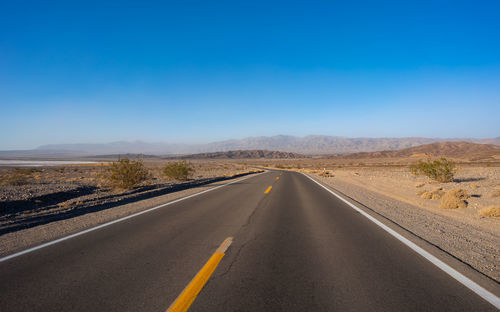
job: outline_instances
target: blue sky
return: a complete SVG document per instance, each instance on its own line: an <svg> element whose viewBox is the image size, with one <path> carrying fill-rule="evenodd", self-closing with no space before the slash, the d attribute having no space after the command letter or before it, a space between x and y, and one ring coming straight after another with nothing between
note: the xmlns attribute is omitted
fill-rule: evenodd
<svg viewBox="0 0 500 312"><path fill-rule="evenodd" d="M251 136L286 134L301 136L311 134L337 135L355 137L493 137L500 135L500 1L178 1L138 2L49 1L27 2L21 0L0 2L0 149L22 149L50 143L105 142L123 140L135 140L196 143Z"/></svg>

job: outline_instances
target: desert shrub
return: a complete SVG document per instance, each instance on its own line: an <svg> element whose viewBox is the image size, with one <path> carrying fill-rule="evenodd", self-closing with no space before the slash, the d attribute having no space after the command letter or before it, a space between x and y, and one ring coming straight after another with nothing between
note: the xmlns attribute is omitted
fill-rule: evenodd
<svg viewBox="0 0 500 312"><path fill-rule="evenodd" d="M319 172L319 176L325 177L329 178L327 177L334 177L334 174L330 171L324 171L320 173Z"/></svg>
<svg viewBox="0 0 500 312"><path fill-rule="evenodd" d="M453 189L448 192L448 193L453 195L454 196L464 200L470 198L470 195L465 190L461 189Z"/></svg>
<svg viewBox="0 0 500 312"><path fill-rule="evenodd" d="M163 169L163 173L167 178L175 180L179 180L183 181L188 179L191 175L194 170L191 164L185 161L180 161L176 162L172 162L166 165Z"/></svg>
<svg viewBox="0 0 500 312"><path fill-rule="evenodd" d="M420 194L420 197L425 199L429 199L436 200L441 199L445 193L442 189L443 188L438 188L432 191L427 191Z"/></svg>
<svg viewBox="0 0 500 312"><path fill-rule="evenodd" d="M500 206L489 206L489 207L481 209L478 213L482 216L489 217L500 217Z"/></svg>
<svg viewBox="0 0 500 312"><path fill-rule="evenodd" d="M462 189L453 189L444 194L442 198L441 197L440 208L443 209L449 209L466 208L468 204L466 200L471 196L464 190Z"/></svg>
<svg viewBox="0 0 500 312"><path fill-rule="evenodd" d="M456 166L454 162L446 159L447 158L441 158L440 160L436 160L432 161L429 159L426 161L419 160L419 162L410 166L410 170L413 174L418 175L424 175L436 181L441 182L452 182L456 171Z"/></svg>
<svg viewBox="0 0 500 312"><path fill-rule="evenodd" d="M417 197L418 196L421 196L428 191L425 190L420 190L416 192Z"/></svg>
<svg viewBox="0 0 500 312"><path fill-rule="evenodd" d="M119 159L117 162L113 162L110 167L106 170L104 174L105 184L114 188L123 189L131 189L138 186L149 178L149 174L148 170L144 166L142 160L131 160L127 158Z"/></svg>
<svg viewBox="0 0 500 312"><path fill-rule="evenodd" d="M497 198L495 197L500 197L500 191L494 191L492 195L492 197Z"/></svg>
<svg viewBox="0 0 500 312"><path fill-rule="evenodd" d="M290 166L287 166L283 164L278 164L274 167L280 169L291 169L294 167Z"/></svg>

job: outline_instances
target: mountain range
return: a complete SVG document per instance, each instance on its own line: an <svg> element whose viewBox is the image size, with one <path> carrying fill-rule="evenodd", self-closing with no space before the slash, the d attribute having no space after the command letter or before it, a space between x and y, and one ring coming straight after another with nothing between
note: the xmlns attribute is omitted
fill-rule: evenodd
<svg viewBox="0 0 500 312"><path fill-rule="evenodd" d="M427 144L399 150L389 150L373 152L366 152L354 153L341 156L337 156L338 158L353 159L393 158L402 157L440 156L445 157L459 158L473 160L500 159L500 146L489 144L479 144L464 142L439 142L437 143Z"/></svg>
<svg viewBox="0 0 500 312"><path fill-rule="evenodd" d="M0 151L0 156L6 157L13 156L80 156L114 154L138 153L156 155L181 155L201 153L209 153L242 150L267 150L297 153L311 155L338 155L350 153L399 150L426 144L441 142L466 142L484 144L500 145L500 137L488 139L460 138L423 138L419 137L397 138L354 138L335 136L312 135L301 137L282 135L275 136L264 136L220 141L204 144L187 144L151 143L140 141L129 142L125 141L100 144L59 144L43 145L33 150L7 151Z"/></svg>
<svg viewBox="0 0 500 312"><path fill-rule="evenodd" d="M208 153L190 154L182 156L173 156L170 158L177 159L262 159L287 159L306 158L307 156L301 154L289 152L274 151L262 150L237 150L233 151L219 152Z"/></svg>

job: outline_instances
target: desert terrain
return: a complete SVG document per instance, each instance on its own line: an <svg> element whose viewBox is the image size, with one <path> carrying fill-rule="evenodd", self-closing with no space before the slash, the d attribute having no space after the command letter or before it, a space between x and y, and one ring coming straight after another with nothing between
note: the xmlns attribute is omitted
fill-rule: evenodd
<svg viewBox="0 0 500 312"><path fill-rule="evenodd" d="M195 193L234 178L255 172L260 168L297 171L302 172L329 186L346 197L357 202L374 211L405 230L431 243L492 279L500 282L500 219L497 211L500 206L500 155L499 146L456 142L452 143L436 143L401 150L351 154L340 156L304 156L299 154L263 151L237 151L221 153L210 153L179 157L188 160L194 170L187 181L177 181L167 178L162 172L162 167L176 159L145 158L143 162L150 175L139 187L127 190L114 189L105 185L103 176L109 167L110 159L102 159L99 164L63 165L27 168L0 167L1 184L0 189L0 252L4 254L97 224L144 209L153 205ZM446 157L457 165L452 182L438 182L423 175L416 175L409 170L413 163ZM441 204L444 195L458 189L467 196L459 201L466 206L443 208Z"/></svg>

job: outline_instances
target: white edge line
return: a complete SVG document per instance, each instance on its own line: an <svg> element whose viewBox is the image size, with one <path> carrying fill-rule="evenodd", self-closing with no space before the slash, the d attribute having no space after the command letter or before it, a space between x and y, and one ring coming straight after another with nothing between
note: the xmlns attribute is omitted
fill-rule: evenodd
<svg viewBox="0 0 500 312"><path fill-rule="evenodd" d="M443 271L465 286L500 310L500 298L495 295L457 271L434 256L417 245L404 237L384 224L361 209L322 184L306 174L301 173L323 188L351 207L400 241L404 244L423 257Z"/></svg>
<svg viewBox="0 0 500 312"><path fill-rule="evenodd" d="M105 227L138 216L158 209L205 193L218 189L231 184L245 180L249 178L255 177L264 173L264 172L253 175L243 178L218 186L184 197L150 208L146 210L135 213L103 224L81 231L58 239L24 250L4 257L0 258L0 263L10 259L32 252L58 243Z"/></svg>

